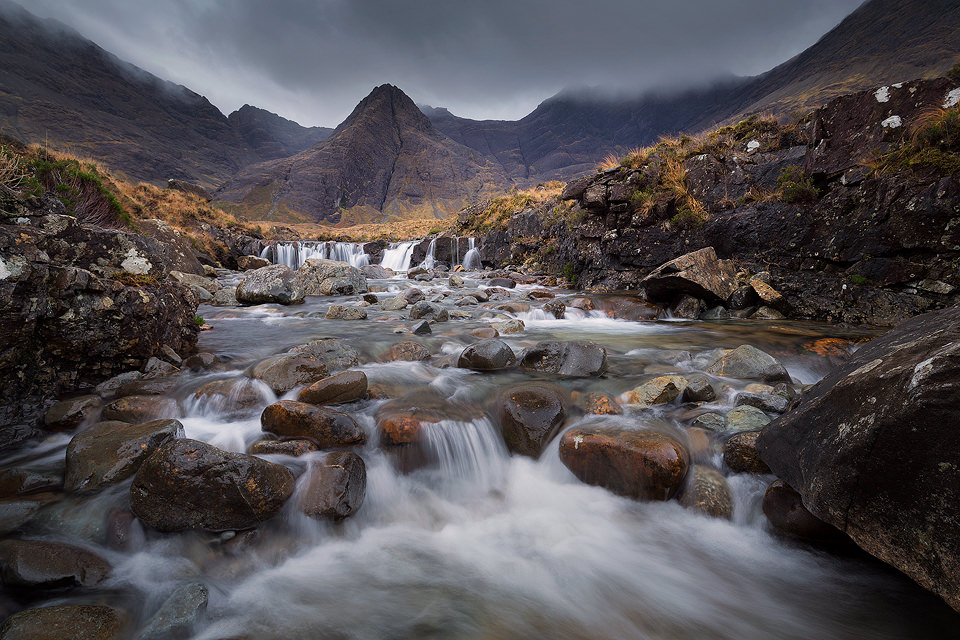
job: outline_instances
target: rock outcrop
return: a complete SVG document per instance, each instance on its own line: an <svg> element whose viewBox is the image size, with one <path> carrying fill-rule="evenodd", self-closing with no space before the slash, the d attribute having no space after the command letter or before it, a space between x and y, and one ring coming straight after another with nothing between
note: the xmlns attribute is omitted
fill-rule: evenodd
<svg viewBox="0 0 960 640"><path fill-rule="evenodd" d="M956 525L955 506L960 498L960 432L957 428L960 399L960 307L954 307L914 318L860 348L848 362L835 370L802 396L799 406L764 428L757 443L762 459L779 478L802 495L803 505L815 516L846 533L860 547L897 568L960 610L960 530Z"/></svg>

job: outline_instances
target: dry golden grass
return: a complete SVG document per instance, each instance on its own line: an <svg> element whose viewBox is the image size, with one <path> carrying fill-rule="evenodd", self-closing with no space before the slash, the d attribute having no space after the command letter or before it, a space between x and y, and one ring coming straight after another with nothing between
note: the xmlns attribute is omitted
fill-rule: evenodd
<svg viewBox="0 0 960 640"><path fill-rule="evenodd" d="M20 157L5 147L0 146L0 191L9 196L15 196L20 192L29 174L24 167Z"/></svg>
<svg viewBox="0 0 960 640"><path fill-rule="evenodd" d="M289 229L301 237L322 240L329 240L345 242L369 242L379 240L392 242L416 238L435 233L441 233L450 229L456 218L442 219L421 219L362 224L346 227L336 227L311 223L284 224L274 227L277 223L273 221L253 221L248 224L262 227L269 235L283 232L272 229Z"/></svg>
<svg viewBox="0 0 960 640"><path fill-rule="evenodd" d="M467 208L469 215L466 223L457 225L456 231L464 233L483 233L489 230L503 228L512 216L532 208L538 208L548 203L559 203L559 199L565 185L558 181L543 182L531 189L515 189L507 194L490 199Z"/></svg>

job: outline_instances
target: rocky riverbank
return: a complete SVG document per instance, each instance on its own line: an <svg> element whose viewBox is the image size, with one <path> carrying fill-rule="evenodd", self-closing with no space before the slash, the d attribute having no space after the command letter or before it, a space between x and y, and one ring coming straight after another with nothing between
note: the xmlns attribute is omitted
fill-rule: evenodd
<svg viewBox="0 0 960 640"><path fill-rule="evenodd" d="M783 295L792 317L890 327L921 312L957 302L960 213L960 150L956 128L956 82L943 79L905 83L842 97L789 125L755 118L694 138L684 136L629 154L608 169L568 184L560 196L538 205L526 197L515 197L517 206L498 218L482 207L462 211L457 234L484 233L478 242L485 265L515 265L522 270L568 276L580 289L644 289L643 278L660 265L690 251L712 246L719 258L734 260L736 270L770 273L770 284Z"/></svg>

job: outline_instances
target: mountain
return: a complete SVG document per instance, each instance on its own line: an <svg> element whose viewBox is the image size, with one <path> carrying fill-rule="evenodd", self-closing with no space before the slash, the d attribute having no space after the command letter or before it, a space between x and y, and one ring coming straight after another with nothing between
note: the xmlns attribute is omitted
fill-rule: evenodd
<svg viewBox="0 0 960 640"><path fill-rule="evenodd" d="M42 20L13 3L0 1L0 131L24 141L44 144L97 160L138 180L162 184L168 178L181 178L214 187L244 166L290 152L297 152L324 135L322 130L306 129L263 110L247 111L230 120L202 96L182 86L161 79L117 58L56 20ZM300 135L310 139L301 147L291 143Z"/></svg>
<svg viewBox="0 0 960 640"><path fill-rule="evenodd" d="M476 151L460 144L443 135L401 90L391 85L381 85L373 90L336 129L332 136L291 157L247 167L217 192L217 200L237 205L231 209L251 219L295 219L343 223L378 221L389 218L444 217L484 195L510 184L501 168Z"/></svg>
<svg viewBox="0 0 960 640"><path fill-rule="evenodd" d="M334 130L326 127L304 127L269 111L245 104L244 106L230 114L227 119L232 127L237 130L243 140L257 155L262 161L291 156L331 136Z"/></svg>
<svg viewBox="0 0 960 640"><path fill-rule="evenodd" d="M808 49L766 73L753 78L729 79L713 86L670 94L652 92L635 99L596 98L587 90L562 92L539 105L532 113L518 121L476 121L457 117L445 109L425 108L437 128L458 142L496 158L508 175L519 180L565 179L592 169L605 154L651 144L662 134L691 133L760 111L785 116L796 110L809 110L838 95L890 83L940 76L960 59L960 3L955 0L869 0Z"/></svg>

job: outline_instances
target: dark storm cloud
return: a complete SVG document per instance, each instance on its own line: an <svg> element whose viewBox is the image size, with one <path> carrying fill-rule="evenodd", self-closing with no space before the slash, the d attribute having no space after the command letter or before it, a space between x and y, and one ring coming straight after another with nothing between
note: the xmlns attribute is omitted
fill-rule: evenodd
<svg viewBox="0 0 960 640"><path fill-rule="evenodd" d="M418 102L446 107L459 115L480 118L519 118L541 101L565 87L590 85L630 91L663 86L687 86L730 74L751 75L765 71L811 45L858 5L860 0L538 0L488 0L472 2L449 0L126 0L32 0L24 6L40 15L59 18L116 55L167 79L189 86L228 112L247 102L308 124L336 125L373 86L386 82L399 86Z"/></svg>

